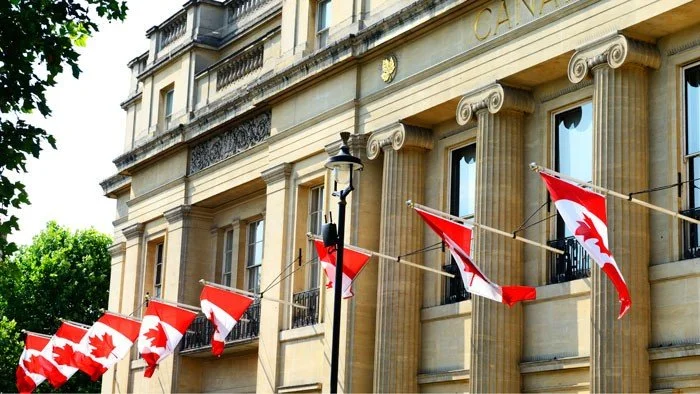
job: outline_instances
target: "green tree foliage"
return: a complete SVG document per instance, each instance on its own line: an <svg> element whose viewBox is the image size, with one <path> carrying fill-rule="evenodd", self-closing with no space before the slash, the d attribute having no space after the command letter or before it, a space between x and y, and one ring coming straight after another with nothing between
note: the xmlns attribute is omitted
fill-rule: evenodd
<svg viewBox="0 0 700 394"><path fill-rule="evenodd" d="M32 244L22 248L11 257L0 263L0 315L4 317L0 322L0 386L0 392L15 392L14 374L23 344L15 347L21 329L52 335L61 323L58 318L91 324L100 316L99 308L107 308L111 257L108 250L111 238L92 229L73 232L51 221L40 234L34 238ZM100 382L90 382L86 375L78 372L57 392L94 392L100 390ZM47 384L42 384L41 391L52 391ZM12 371L10 376L5 371Z"/></svg>
<svg viewBox="0 0 700 394"><path fill-rule="evenodd" d="M19 228L17 216L8 215L8 207L18 208L30 202L23 183L8 178L8 173L26 172L26 162L29 155L38 158L44 141L55 149L56 141L46 130L32 125L21 119L21 115L38 110L45 118L51 114L45 95L46 88L56 85L56 77L64 71L64 65L70 67L73 76L77 79L81 71L78 65L79 56L75 46L85 46L87 37L99 29L93 20L95 16L109 20L124 20L126 13L126 2L121 0L0 0L0 84L0 256L10 254L16 250L16 245L6 242L7 235Z"/></svg>

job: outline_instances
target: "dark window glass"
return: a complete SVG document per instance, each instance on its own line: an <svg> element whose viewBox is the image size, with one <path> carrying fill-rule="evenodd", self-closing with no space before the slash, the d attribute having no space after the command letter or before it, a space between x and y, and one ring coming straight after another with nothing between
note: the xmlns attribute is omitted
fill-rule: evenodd
<svg viewBox="0 0 700 394"><path fill-rule="evenodd" d="M451 179L450 202L450 214L462 217L473 215L475 210L476 167L476 145L472 144L451 152L451 171L450 175Z"/></svg>

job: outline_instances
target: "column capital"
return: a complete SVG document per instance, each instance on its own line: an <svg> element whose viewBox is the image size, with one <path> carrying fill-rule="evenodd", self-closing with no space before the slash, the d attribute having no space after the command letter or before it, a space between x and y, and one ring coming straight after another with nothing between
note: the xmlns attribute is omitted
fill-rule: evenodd
<svg viewBox="0 0 700 394"><path fill-rule="evenodd" d="M115 258L123 256L126 250L126 243L124 242L121 242L113 244L107 248L112 258Z"/></svg>
<svg viewBox="0 0 700 394"><path fill-rule="evenodd" d="M292 166L290 163L284 162L261 172L261 176L264 181L269 185L275 183L279 181L288 179L291 174L292 170Z"/></svg>
<svg viewBox="0 0 700 394"><path fill-rule="evenodd" d="M462 97L457 107L456 116L456 120L459 125L465 125L474 119L474 114L482 110L488 110L490 113L495 114L502 110L509 110L526 113L532 113L534 110L534 102L530 92L518 88L512 87L496 82L470 92Z"/></svg>
<svg viewBox="0 0 700 394"><path fill-rule="evenodd" d="M352 155L358 156L358 157L366 153L367 142L369 138L370 134L366 133L364 134L351 134L348 140L348 146ZM332 156L336 155L339 151L342 144L342 140L338 140L324 146L324 150L325 150L328 156Z"/></svg>
<svg viewBox="0 0 700 394"><path fill-rule="evenodd" d="M583 80L594 67L607 64L610 68L615 69L620 67L624 64L635 64L655 69L658 69L660 65L660 55L655 45L648 43L632 39L618 33L614 33L584 45L576 50L568 65L568 78L573 83L577 83Z"/></svg>
<svg viewBox="0 0 700 394"><path fill-rule="evenodd" d="M144 231L144 224L142 223L136 223L126 227L122 230L122 233L127 240L128 240L142 236Z"/></svg>
<svg viewBox="0 0 700 394"><path fill-rule="evenodd" d="M428 129L398 122L372 132L367 142L367 157L371 160L377 158L383 149L392 149L397 151L405 147L409 147L429 150L433 148L432 131Z"/></svg>
<svg viewBox="0 0 700 394"><path fill-rule="evenodd" d="M191 205L181 205L174 208L168 210L163 213L166 220L169 224L175 222L179 221L183 219L190 214L192 209Z"/></svg>

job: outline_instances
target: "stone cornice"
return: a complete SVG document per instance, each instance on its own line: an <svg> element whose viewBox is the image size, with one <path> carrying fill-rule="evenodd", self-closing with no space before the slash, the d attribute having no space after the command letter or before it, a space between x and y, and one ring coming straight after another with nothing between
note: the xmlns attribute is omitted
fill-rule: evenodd
<svg viewBox="0 0 700 394"><path fill-rule="evenodd" d="M526 113L532 113L534 110L534 101L530 92L520 89L501 84L496 82L475 90L463 96L457 107L456 116L457 123L463 126L470 122L476 113L482 110L488 110L490 113L495 114L502 110L508 110Z"/></svg>
<svg viewBox="0 0 700 394"><path fill-rule="evenodd" d="M116 198L117 193L129 187L131 183L131 177L126 175L116 174L100 182L100 186L101 186L105 195L110 198Z"/></svg>
<svg viewBox="0 0 700 394"><path fill-rule="evenodd" d="M387 149L399 150L405 147L415 148L428 150L432 149L433 145L432 130L410 125L399 122L372 132L367 142L367 157L372 160L378 157L382 150Z"/></svg>
<svg viewBox="0 0 700 394"><path fill-rule="evenodd" d="M124 242L119 242L121 243L116 243L108 247L108 250L112 258L116 258L121 257L123 256L126 250L126 243Z"/></svg>
<svg viewBox="0 0 700 394"><path fill-rule="evenodd" d="M143 236L144 228L145 227L143 223L136 223L127 227L122 230L122 233L127 240Z"/></svg>
<svg viewBox="0 0 700 394"><path fill-rule="evenodd" d="M192 211L192 205L181 205L170 209L164 212L163 215L168 223L171 224L182 220L190 215Z"/></svg>
<svg viewBox="0 0 700 394"><path fill-rule="evenodd" d="M624 64L635 64L655 69L658 69L660 65L660 55L656 46L648 43L635 40L618 33L616 33L602 38L587 44L577 50L572 57L568 65L568 78L573 83L577 83L583 80L594 67L607 64L611 68L615 69L620 67Z"/></svg>
<svg viewBox="0 0 700 394"><path fill-rule="evenodd" d="M275 183L279 181L288 179L291 174L292 170L292 164L284 162L261 172L261 176L264 181L269 185Z"/></svg>

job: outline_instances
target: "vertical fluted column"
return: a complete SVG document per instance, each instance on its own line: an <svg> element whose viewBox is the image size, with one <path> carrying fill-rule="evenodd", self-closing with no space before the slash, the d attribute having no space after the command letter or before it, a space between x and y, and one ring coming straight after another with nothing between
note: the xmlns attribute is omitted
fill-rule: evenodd
<svg viewBox="0 0 700 394"><path fill-rule="evenodd" d="M525 113L533 112L533 103L528 92L519 89L493 84L463 97L458 107L457 117L458 123L465 124L476 114L478 123L477 144L477 177L475 217L476 222L510 232L519 226L523 218L523 179L526 168L523 157L523 124ZM479 296L472 298L472 350L470 362L470 392L520 392L520 374L519 367L522 345L522 307L519 303L511 308ZM522 244L506 237L479 230L475 239L475 262L492 281L502 285L521 284L523 280Z"/></svg>
<svg viewBox="0 0 700 394"><path fill-rule="evenodd" d="M379 268L375 353L374 392L418 392L417 378L420 342L420 312L422 301L422 271L390 261L380 261ZM420 217L406 207L405 201L411 199L419 201L423 199L424 183L425 151L433 146L430 130L399 124L372 134L368 143L368 158L375 159L382 150L384 154L384 165L382 183L382 199L380 229L380 252L388 255L397 256L408 251L417 250L423 246L423 229ZM421 263L420 255L412 255L411 262Z"/></svg>
<svg viewBox="0 0 700 394"><path fill-rule="evenodd" d="M648 354L650 331L650 288L648 278L649 250L649 212L644 208L620 199L607 198L607 215L609 244L629 289L632 302L631 310L621 319L617 319L620 306L617 293L607 276L599 269L592 270L591 345L591 392L648 392L650 388L650 370ZM626 193L648 189L648 121L647 108L648 86L647 67L658 67L659 58L654 48L646 44L630 40L621 35L614 35L576 53L569 64L569 77L573 83L579 82L591 68L594 81L594 146L594 183L610 189Z"/></svg>

